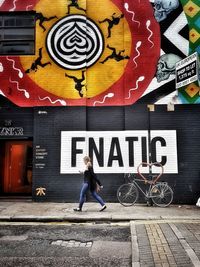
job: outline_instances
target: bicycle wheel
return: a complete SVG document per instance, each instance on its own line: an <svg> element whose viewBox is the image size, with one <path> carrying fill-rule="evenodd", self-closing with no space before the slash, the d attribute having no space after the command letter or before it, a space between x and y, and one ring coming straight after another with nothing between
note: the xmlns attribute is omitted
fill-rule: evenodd
<svg viewBox="0 0 200 267"><path fill-rule="evenodd" d="M151 198L154 204L155 204L160 207L166 207L170 205L173 199L173 191L169 185L167 183L163 182L164 183L158 183L153 186L150 193L151 194Z"/></svg>
<svg viewBox="0 0 200 267"><path fill-rule="evenodd" d="M134 184L130 183L126 184L124 184L119 187L117 191L117 197L119 202L124 206L130 206L134 204L137 201L138 197L138 190Z"/></svg>

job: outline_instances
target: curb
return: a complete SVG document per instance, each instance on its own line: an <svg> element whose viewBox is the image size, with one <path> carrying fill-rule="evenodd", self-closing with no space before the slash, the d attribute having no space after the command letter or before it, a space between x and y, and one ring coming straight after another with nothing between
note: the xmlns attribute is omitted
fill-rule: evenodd
<svg viewBox="0 0 200 267"><path fill-rule="evenodd" d="M35 216L29 215L31 216L17 216L13 215L15 216L0 216L0 222L128 222L133 221L137 222L142 221L182 221L196 221L194 220L198 221L200 220L200 216L191 217L187 216L179 216L175 217L171 216L154 216L150 217L138 216L133 217L123 216L125 217L119 216L107 216L95 217L89 216L85 217L81 216L76 217L74 216Z"/></svg>
<svg viewBox="0 0 200 267"><path fill-rule="evenodd" d="M139 250L138 241L137 241L138 239L136 231L135 222L131 221L130 222L130 227L131 237L132 253L132 267L140 267Z"/></svg>

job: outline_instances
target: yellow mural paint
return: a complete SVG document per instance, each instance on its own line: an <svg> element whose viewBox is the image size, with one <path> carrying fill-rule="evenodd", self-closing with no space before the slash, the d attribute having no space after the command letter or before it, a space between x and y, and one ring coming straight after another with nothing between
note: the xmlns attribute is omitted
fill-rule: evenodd
<svg viewBox="0 0 200 267"><path fill-rule="evenodd" d="M71 99L77 99L81 98L80 93L75 88L75 83L73 78L69 78L68 76L72 76L78 79L82 79L82 72L86 69L84 68L73 70L64 68L55 62L50 55L46 46L47 37L49 32L54 25L64 18L74 15L80 15L85 16L95 24L102 34L103 42L103 50L101 55L97 61L91 66L89 66L84 74L84 79L81 94L85 97L90 98L100 94L108 89L111 85L119 80L123 73L128 60L122 60L117 62L111 58L105 62L103 61L113 53L112 48L116 48L116 53L122 53L123 55L130 56L132 42L131 37L130 29L125 17L121 18L117 26L111 29L111 35L108 39L108 22L103 20L107 18L112 20L112 17L120 17L122 14L118 7L108 0L79 0L79 4L80 10L73 6L68 10L68 7L67 1L61 0L57 0L52 6L52 1L48 0L40 0L34 9L37 13L41 13L46 18L53 18L43 22L44 29L39 25L39 21L36 22L36 39L35 56L21 56L20 60L24 70L28 70L33 62L39 57L39 53L42 53L41 64L47 64L44 68L38 67L41 71L32 71L28 74L29 78L35 82L39 86L46 91L59 97ZM38 51L42 47L41 52Z"/></svg>

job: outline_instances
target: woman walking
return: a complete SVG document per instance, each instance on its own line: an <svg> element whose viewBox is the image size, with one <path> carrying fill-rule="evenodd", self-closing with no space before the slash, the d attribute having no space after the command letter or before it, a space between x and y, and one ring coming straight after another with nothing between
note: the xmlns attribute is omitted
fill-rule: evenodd
<svg viewBox="0 0 200 267"><path fill-rule="evenodd" d="M90 190L91 193L94 198L99 202L102 207L101 207L100 211L102 211L106 209L106 206L103 200L97 193L97 188L102 186L100 182L97 178L95 173L94 172L91 161L90 157L86 156L83 159L85 165L85 169L83 173L84 175L84 181L81 190L80 194L79 207L74 209L74 211L76 211L81 212L82 210L83 205L85 201L85 197L88 190Z"/></svg>

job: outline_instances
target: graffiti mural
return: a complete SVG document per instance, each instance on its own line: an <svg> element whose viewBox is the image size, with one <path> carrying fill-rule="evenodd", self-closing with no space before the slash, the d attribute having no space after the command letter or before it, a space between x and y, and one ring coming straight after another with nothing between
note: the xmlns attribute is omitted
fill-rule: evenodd
<svg viewBox="0 0 200 267"><path fill-rule="evenodd" d="M161 104L174 103L200 103L198 84L184 88L180 88L178 93L175 89L175 64L179 61L193 52L200 52L199 40L200 32L200 24L199 17L200 7L198 0L141 0L96 0L58 0L53 3L49 0L9 0L0 2L0 10L13 12L22 11L33 11L35 19L35 43L34 54L30 55L2 55L0 59L0 74L1 80L0 93L19 106L116 106L131 105L135 103Z"/></svg>
<svg viewBox="0 0 200 267"><path fill-rule="evenodd" d="M189 37L190 43L189 50L189 54L196 52L198 53L198 57L200 54L200 41L199 43L200 37L200 18L199 20L200 14L200 4L198 0L196 1L190 1L182 0L183 8L187 18L189 26ZM187 104L187 103L191 104L196 103L200 103L200 94L198 81L193 83L179 89L178 92L179 101L182 103Z"/></svg>

